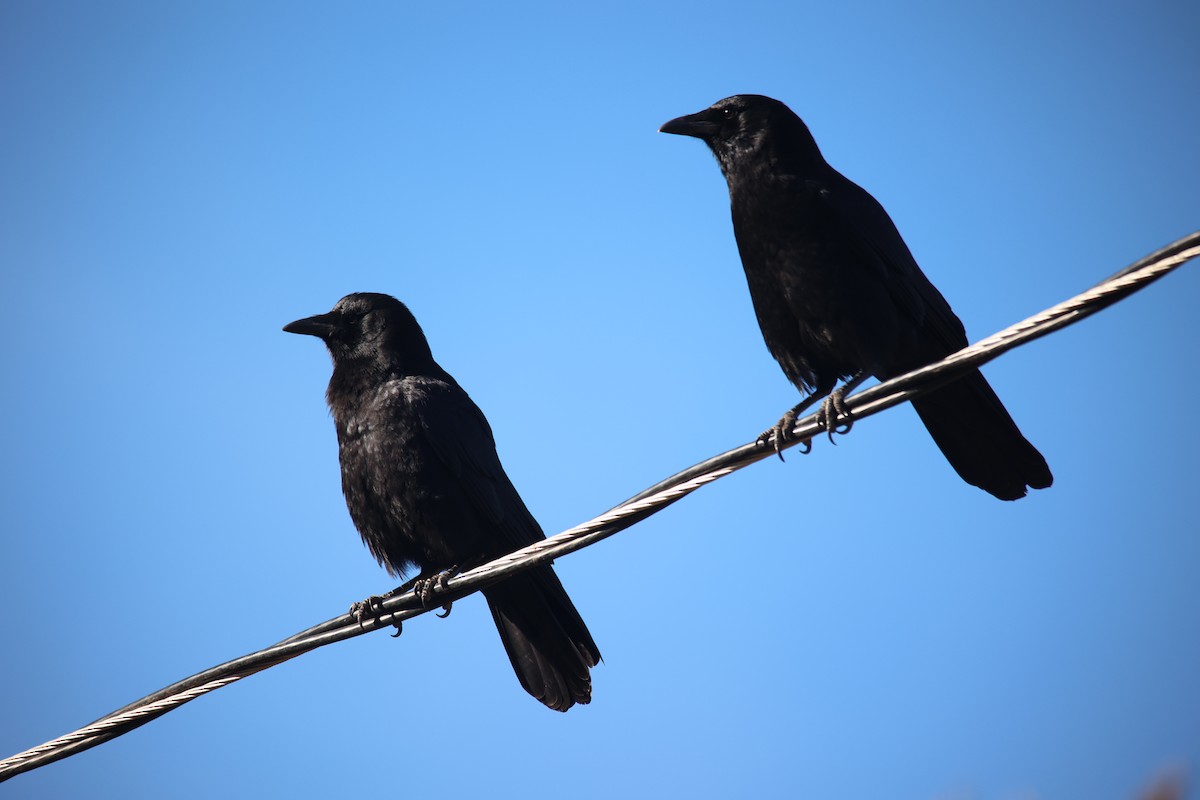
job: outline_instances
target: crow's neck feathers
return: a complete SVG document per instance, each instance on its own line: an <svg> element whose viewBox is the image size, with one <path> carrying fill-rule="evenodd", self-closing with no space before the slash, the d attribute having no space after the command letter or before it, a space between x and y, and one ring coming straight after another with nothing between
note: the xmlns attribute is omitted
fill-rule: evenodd
<svg viewBox="0 0 1200 800"><path fill-rule="evenodd" d="M403 314L389 314L376 320L367 319L354 335L344 340L331 339L328 343L334 366L326 397L335 417L341 412L349 412L387 383L405 378L422 376L445 380L449 377L434 359L426 339L415 319L405 309Z"/></svg>
<svg viewBox="0 0 1200 800"><path fill-rule="evenodd" d="M821 176L829 167L807 127L801 119L785 109L786 114L773 114L766 119L748 121L747 126L734 137L709 143L728 183L731 194L755 186L760 187L769 186L780 180L815 178Z"/></svg>

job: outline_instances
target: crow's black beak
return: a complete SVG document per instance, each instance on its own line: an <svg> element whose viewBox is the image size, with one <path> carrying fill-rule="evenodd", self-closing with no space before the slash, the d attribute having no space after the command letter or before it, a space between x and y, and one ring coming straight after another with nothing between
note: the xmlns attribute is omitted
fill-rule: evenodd
<svg viewBox="0 0 1200 800"><path fill-rule="evenodd" d="M667 122L660 127L660 132L690 136L706 140L710 139L720 131L720 124L706 118L706 110L695 114L678 117Z"/></svg>
<svg viewBox="0 0 1200 800"><path fill-rule="evenodd" d="M283 331L291 333L310 335L324 339L328 339L337 328L336 321L332 314L328 313L294 321L284 326Z"/></svg>

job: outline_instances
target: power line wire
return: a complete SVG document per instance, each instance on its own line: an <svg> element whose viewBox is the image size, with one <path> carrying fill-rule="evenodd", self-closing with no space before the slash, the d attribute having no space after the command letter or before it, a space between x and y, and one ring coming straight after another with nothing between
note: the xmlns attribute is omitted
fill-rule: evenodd
<svg viewBox="0 0 1200 800"><path fill-rule="evenodd" d="M412 592L385 600L380 617L360 623L347 613L333 618L267 648L198 673L115 711L78 730L0 761L0 782L90 748L128 732L200 696L322 646L401 623L477 591L514 574L584 548L628 528L710 482L775 454L774 447L749 443L698 463L652 486L593 519L450 579L432 608L424 608ZM846 397L846 404L856 422L932 390L1014 348L1079 321L1131 295L1200 254L1200 232L1195 232L1149 255L1076 296L1013 325L935 363ZM807 441L823 431L814 413L795 422L794 438L781 446L785 449Z"/></svg>

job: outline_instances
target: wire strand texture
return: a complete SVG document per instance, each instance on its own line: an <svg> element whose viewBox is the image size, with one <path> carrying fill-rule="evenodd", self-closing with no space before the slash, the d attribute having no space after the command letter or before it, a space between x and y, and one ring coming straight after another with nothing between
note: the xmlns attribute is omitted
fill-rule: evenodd
<svg viewBox="0 0 1200 800"><path fill-rule="evenodd" d="M386 600L378 617L358 623L350 614L342 614L264 649L198 673L113 712L80 729L0 761L0 782L90 748L138 727L198 697L317 648L383 628L400 627L402 622L478 591L516 573L579 550L626 529L707 484L775 454L774 447L752 442L705 460L650 487L595 518L448 580L432 606L426 609L412 591ZM846 405L856 422L932 390L1014 348L1079 321L1131 295L1200 254L1200 232L1195 232L1149 255L1084 292L1009 327L932 364L846 397ZM795 422L793 438L781 446L785 449L806 442L824 431L814 413Z"/></svg>

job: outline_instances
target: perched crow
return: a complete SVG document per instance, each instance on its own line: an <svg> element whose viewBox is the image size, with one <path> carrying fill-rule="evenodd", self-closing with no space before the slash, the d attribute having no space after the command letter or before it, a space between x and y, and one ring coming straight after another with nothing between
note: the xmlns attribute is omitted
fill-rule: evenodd
<svg viewBox="0 0 1200 800"><path fill-rule="evenodd" d="M832 432L844 410L841 389L831 394L840 378L856 382L869 374L884 380L940 359L968 344L963 326L940 293L923 274L884 208L868 193L826 163L804 122L781 102L759 95L738 95L721 100L706 110L666 122L660 131L700 138L711 148L728 183L734 229L753 304L767 347L797 388L810 394L759 439L775 438L776 445L789 436L797 414L818 398L830 395L823 410L826 428ZM1023 436L981 373L977 370L911 402L939 448L964 481L1007 501L1022 498L1028 489L1050 487L1053 478L1043 457Z"/></svg>
<svg viewBox="0 0 1200 800"><path fill-rule="evenodd" d="M333 374L326 394L338 435L343 492L353 521L374 558L394 576L416 566L426 601L440 574L467 569L546 538L501 467L488 421L462 388L434 359L424 334L408 308L393 297L369 292L346 295L330 312L292 322L283 331L316 336L325 341L333 359ZM591 699L590 668L600 661L598 648L551 567L545 564L482 590L513 667L525 691L552 709L563 711Z"/></svg>

